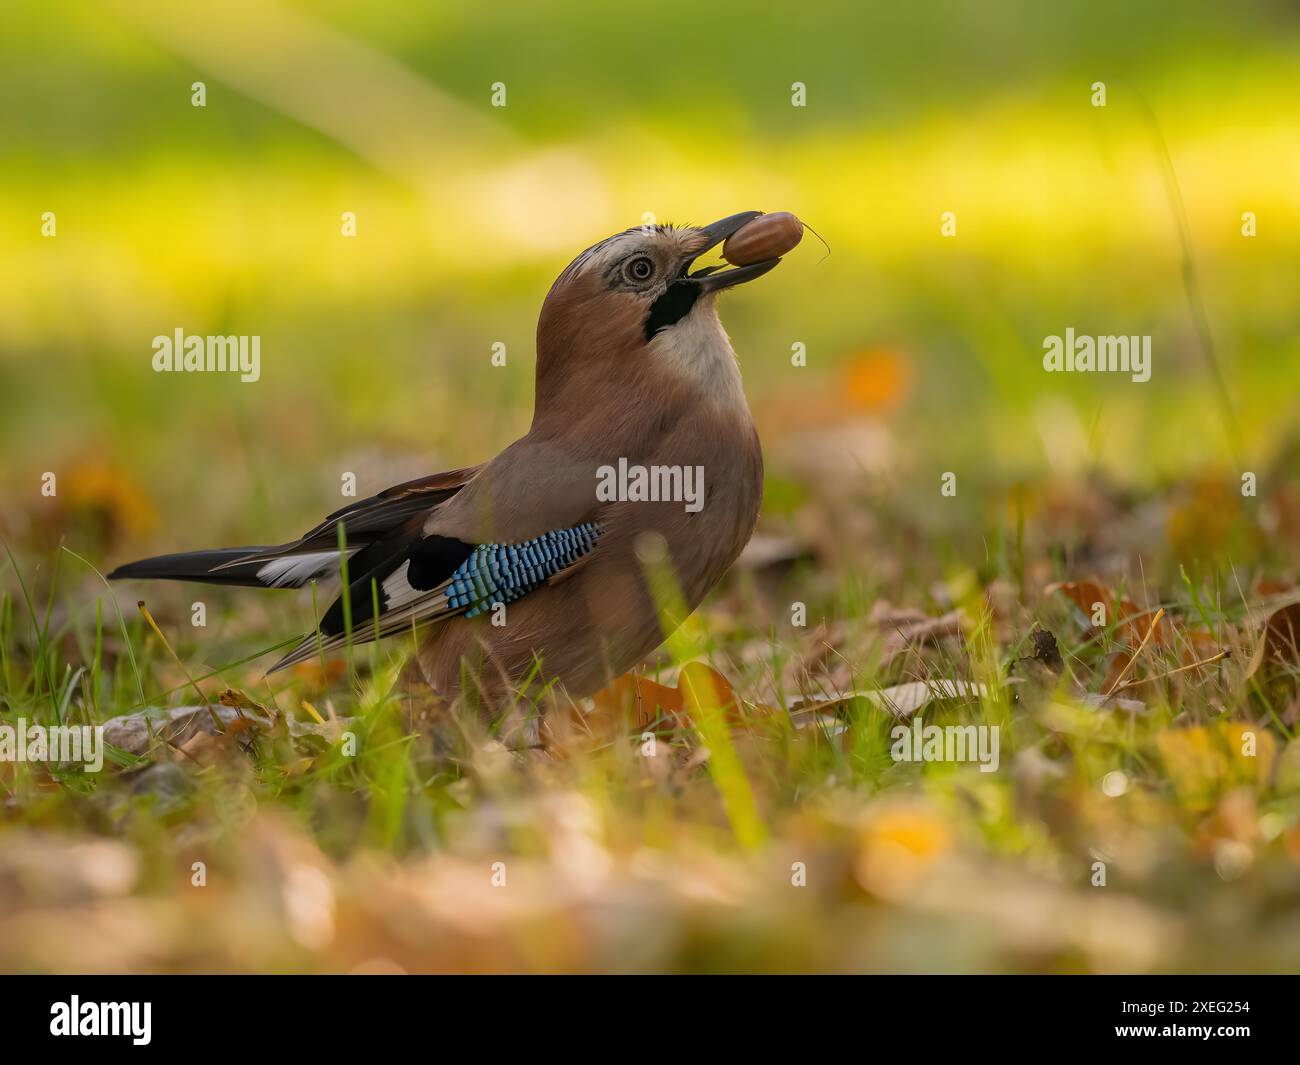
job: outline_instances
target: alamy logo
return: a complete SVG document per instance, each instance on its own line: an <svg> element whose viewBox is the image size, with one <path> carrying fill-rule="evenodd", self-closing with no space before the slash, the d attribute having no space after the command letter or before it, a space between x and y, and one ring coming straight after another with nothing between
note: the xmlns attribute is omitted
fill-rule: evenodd
<svg viewBox="0 0 1300 1065"><path fill-rule="evenodd" d="M620 457L617 466L603 465L597 469L596 499L601 502L683 502L685 511L694 513L702 509L704 498L704 466L646 466L629 464L625 457Z"/></svg>
<svg viewBox="0 0 1300 1065"><path fill-rule="evenodd" d="M919 715L912 718L911 724L898 724L891 729L891 756L895 762L978 762L980 772L996 772L1000 763L1000 735L998 726L973 725L925 726Z"/></svg>
<svg viewBox="0 0 1300 1065"><path fill-rule="evenodd" d="M244 383L256 382L260 377L260 336L186 336L182 328L176 327L173 336L160 335L153 338L152 345L154 351L152 365L155 372L237 372Z"/></svg>
<svg viewBox="0 0 1300 1065"><path fill-rule="evenodd" d="M103 726L76 726L68 725L46 726L27 723L25 719L19 718L12 723L0 723L0 762L17 762L82 763L86 772L98 772L102 769L104 751Z"/></svg>
<svg viewBox="0 0 1300 1065"><path fill-rule="evenodd" d="M1053 335L1044 338L1043 369L1048 372L1112 372L1129 373L1134 383L1145 383L1151 378L1151 336L1077 336L1070 326L1063 336Z"/></svg>
<svg viewBox="0 0 1300 1065"><path fill-rule="evenodd" d="M148 1045L151 1040L151 1003L119 1002L81 1002L79 996L73 995L69 1002L54 1002L51 1007L50 1034L56 1036L130 1036L134 1045Z"/></svg>

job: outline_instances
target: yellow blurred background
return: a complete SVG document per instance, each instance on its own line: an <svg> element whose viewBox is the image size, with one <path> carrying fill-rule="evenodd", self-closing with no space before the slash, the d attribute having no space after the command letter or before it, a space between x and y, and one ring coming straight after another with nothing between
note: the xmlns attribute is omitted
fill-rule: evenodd
<svg viewBox="0 0 1300 1065"><path fill-rule="evenodd" d="M808 451L825 447L848 481L877 474L929 492L943 469L993 483L1100 471L1117 482L1145 488L1202 470L1266 469L1286 455L1299 423L1295 294L1300 216L1300 19L1282 4L928 3L901 9L832 3L621 6L590 2L515 4L74 2L8 5L0 57L0 430L10 534L29 532L44 470L125 482L131 550L284 539L337 503L340 472L356 471L361 495L406 476L484 460L528 426L535 315L551 279L587 244L644 219L701 223L743 209L794 210L827 241L830 255L810 236L773 277L728 299L724 309L766 443L775 510L785 484L802 480ZM153 373L151 338L176 330L261 336L261 381ZM1042 339L1070 326L1080 333L1153 335L1153 379L1042 373ZM1166 145L1181 194L1198 287L1226 389L1217 386L1185 288L1177 202L1161 163ZM832 442L803 430L844 423L869 429ZM793 344L806 344L808 366L791 366ZM1245 211L1256 214L1258 236L1241 235ZM956 236L941 236L942 213L954 212ZM507 367L490 363L496 342L507 345ZM344 212L356 215L356 237L341 235ZM43 214L54 212L58 235L42 236ZM794 83L805 86L806 106L791 106Z"/></svg>

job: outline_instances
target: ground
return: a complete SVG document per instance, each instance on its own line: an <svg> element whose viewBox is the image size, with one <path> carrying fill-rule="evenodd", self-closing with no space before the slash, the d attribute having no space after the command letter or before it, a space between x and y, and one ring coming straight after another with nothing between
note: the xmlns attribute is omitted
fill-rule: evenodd
<svg viewBox="0 0 1300 1065"><path fill-rule="evenodd" d="M865 532L859 559L827 559L857 504L842 499L824 512L826 543L766 533L657 661L595 699L550 714L533 744L486 727L472 710L438 704L401 670L401 641L266 681L262 660L211 670L185 613L161 608L157 630L127 602L122 617L82 560L64 553L48 601L8 600L3 641L7 708L30 721L109 722L110 761L100 775L30 763L5 766L6 842L0 860L7 897L0 961L6 970L837 970L1157 971L1287 969L1300 941L1294 916L1300 863L1300 746L1293 738L1297 712L1293 593L1264 578L1177 574L1167 558L1122 549L1149 536L1150 500L1133 509L1092 484L1068 500L1016 490L1027 519L976 567L881 576L875 542L901 530ZM896 761L897 725L919 724L996 726L998 761ZM1159 519L1203 533L1229 501L1203 484ZM1066 559L1051 559L1052 520L1080 531L1083 513L1105 516ZM208 623L253 649L266 630L234 606ZM1105 564L1140 557L1146 583ZM1226 528L1250 531L1249 506Z"/></svg>

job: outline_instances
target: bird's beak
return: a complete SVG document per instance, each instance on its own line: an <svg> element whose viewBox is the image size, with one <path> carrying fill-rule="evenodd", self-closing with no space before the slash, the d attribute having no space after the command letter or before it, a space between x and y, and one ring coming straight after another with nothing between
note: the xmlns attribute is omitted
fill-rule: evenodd
<svg viewBox="0 0 1300 1065"><path fill-rule="evenodd" d="M761 211L748 211L729 216L697 230L700 246L691 259L684 264L682 280L698 284L702 292L714 292L746 282L767 273L779 263L780 259L776 258L749 265L727 269L717 266L706 267L691 273L687 273L696 258L720 244L751 221L761 215Z"/></svg>

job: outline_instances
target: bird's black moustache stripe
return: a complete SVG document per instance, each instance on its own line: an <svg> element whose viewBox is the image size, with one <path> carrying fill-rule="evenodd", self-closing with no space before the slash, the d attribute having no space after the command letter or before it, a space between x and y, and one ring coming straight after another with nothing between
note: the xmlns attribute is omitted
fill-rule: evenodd
<svg viewBox="0 0 1300 1065"><path fill-rule="evenodd" d="M669 285L663 294L652 304L644 325L645 338L648 343L659 331L678 322L691 311L700 293L700 285L689 281L676 281Z"/></svg>

